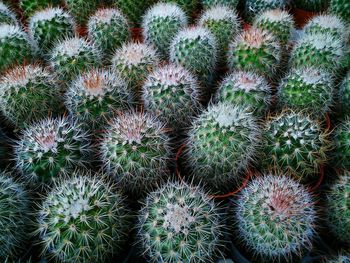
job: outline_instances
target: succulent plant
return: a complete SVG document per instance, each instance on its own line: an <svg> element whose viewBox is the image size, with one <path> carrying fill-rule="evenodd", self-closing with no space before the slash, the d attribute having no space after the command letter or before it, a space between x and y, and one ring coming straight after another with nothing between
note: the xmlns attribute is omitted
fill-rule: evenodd
<svg viewBox="0 0 350 263"><path fill-rule="evenodd" d="M244 173L248 170L248 165L255 160L260 140L260 134L255 117L243 107L233 105L226 103L220 103L216 105L212 105L197 118L194 121L188 135L185 152L187 163L194 181L203 183L209 186L214 190L218 192L225 191L227 187L232 187L231 183L239 185L244 177Z"/></svg>
<svg viewBox="0 0 350 263"><path fill-rule="evenodd" d="M329 5L330 0L295 0L294 3L294 4L297 8L302 9L306 11L313 12L321 12L326 11Z"/></svg>
<svg viewBox="0 0 350 263"><path fill-rule="evenodd" d="M330 12L339 16L345 21L348 23L350 22L350 4L348 0L330 0L329 9Z"/></svg>
<svg viewBox="0 0 350 263"><path fill-rule="evenodd" d="M20 0L19 3L20 8L22 9L25 16L28 17L32 16L35 12L36 11L52 6L59 6L61 2L61 0ZM14 2L13 0L10 1Z"/></svg>
<svg viewBox="0 0 350 263"><path fill-rule="evenodd" d="M332 138L334 147L332 151L332 159L333 167L337 168L350 169L350 118L346 118L343 120L337 125L332 134Z"/></svg>
<svg viewBox="0 0 350 263"><path fill-rule="evenodd" d="M64 0L65 4L67 8L74 18L75 20L79 25L84 26L87 22L90 16L94 14L94 13L98 7L100 1L98 0L92 0L94 1L88 0Z"/></svg>
<svg viewBox="0 0 350 263"><path fill-rule="evenodd" d="M87 164L90 151L90 142L88 134L84 131L75 123L64 117L60 118L50 118L44 119L30 126L23 131L21 136L14 146L16 164L17 168L28 182L34 186L40 186L44 184L50 184L56 181L60 177L68 175L77 167L84 168Z"/></svg>
<svg viewBox="0 0 350 263"><path fill-rule="evenodd" d="M221 103L228 103L234 105L241 106L254 113L255 116L259 117L263 117L269 108L272 98L272 88L265 79L261 76L255 73L247 71L235 71L225 78L220 85L215 97L215 101Z"/></svg>
<svg viewBox="0 0 350 263"><path fill-rule="evenodd" d="M289 1L287 0L246 0L244 6L244 13L245 17L248 22L253 20L256 16L265 11L271 9L285 9L288 5Z"/></svg>
<svg viewBox="0 0 350 263"><path fill-rule="evenodd" d="M323 261L321 262L326 263L349 263L350 261L350 255L345 252L343 253L339 253L338 255L334 256L325 257Z"/></svg>
<svg viewBox="0 0 350 263"><path fill-rule="evenodd" d="M188 16L191 17L197 12L198 8L199 0L164 0L167 2L171 2L177 4L181 9L185 11Z"/></svg>
<svg viewBox="0 0 350 263"><path fill-rule="evenodd" d="M6 5L2 2L0 2L0 25L4 24L8 24L17 25L18 23L16 16L16 14Z"/></svg>
<svg viewBox="0 0 350 263"><path fill-rule="evenodd" d="M284 173L304 182L310 179L318 172L320 168L327 160L326 153L328 149L327 132L323 130L321 123L312 119L304 113L290 111L286 111L269 119L266 124L263 133L263 150L262 163L265 170L276 170L277 172Z"/></svg>
<svg viewBox="0 0 350 263"><path fill-rule="evenodd" d="M311 248L313 239L316 235L316 223L317 215L313 197L304 186L285 175L265 174L254 179L238 195L234 212L237 237L259 260L259 262L279 262L282 260L290 261L293 255L301 255L303 250Z"/></svg>
<svg viewBox="0 0 350 263"><path fill-rule="evenodd" d="M2 24L0 27L0 71L4 71L13 66L27 62L27 63L31 61L35 53L35 49L27 34L18 26L6 24Z"/></svg>
<svg viewBox="0 0 350 263"><path fill-rule="evenodd" d="M165 123L175 131L178 132L189 125L192 117L198 113L201 107L199 103L202 97L200 88L197 83L197 81L189 71L180 66L170 64L160 68L148 76L147 80L143 87L142 99L146 110L154 113Z"/></svg>
<svg viewBox="0 0 350 263"><path fill-rule="evenodd" d="M88 129L92 129L101 128L105 126L109 120L115 116L117 111L125 110L129 108L132 102L132 98L127 91L125 82L120 79L112 70L101 70L93 69L83 73L70 85L65 97L65 103L68 110L75 119L82 125L86 125Z"/></svg>
<svg viewBox="0 0 350 263"><path fill-rule="evenodd" d="M61 107L60 94L60 90L52 74L49 70L38 65L28 65L26 66L18 66L6 72L0 81L0 107L1 111L8 121L17 127L23 127L33 122L41 119L53 114L59 113Z"/></svg>
<svg viewBox="0 0 350 263"><path fill-rule="evenodd" d="M122 185L124 189L132 193L142 193L152 188L162 181L167 173L171 154L170 141L165 126L150 114L141 112L131 111L120 113L118 117L111 121L109 126L107 127L100 146L101 159L105 169L108 174L115 178L118 184Z"/></svg>
<svg viewBox="0 0 350 263"><path fill-rule="evenodd" d="M177 34L181 29L187 26L187 17L180 7L173 3L165 3L161 2L151 7L149 10L148 10L143 18L142 29L143 27L143 35L145 42L149 45L153 45L157 50L162 57L166 59L169 55L169 50L171 41Z"/></svg>
<svg viewBox="0 0 350 263"><path fill-rule="evenodd" d="M223 6L227 6L232 9L235 10L236 10L237 6L238 6L239 0L201 0L202 6L203 4L204 9L208 9L218 5Z"/></svg>
<svg viewBox="0 0 350 263"><path fill-rule="evenodd" d="M105 262L110 257L120 252L122 245L126 239L126 235L128 231L128 210L125 206L124 199L118 191L113 183L106 179L100 174L93 174L90 172L74 172L69 179L57 183L47 195L39 208L37 220L37 232L39 235L42 253L48 255L48 257L60 262Z"/></svg>
<svg viewBox="0 0 350 263"><path fill-rule="evenodd" d="M153 5L152 4L156 1L154 0L144 0L140 1L136 0L113 0L114 4L122 13L126 15L128 19L132 24L133 27L137 27L142 21L142 17L145 13L148 7Z"/></svg>
<svg viewBox="0 0 350 263"><path fill-rule="evenodd" d="M337 97L339 104L340 108L338 112L346 116L350 116L350 71L348 71L348 72L344 79L343 79L337 92Z"/></svg>
<svg viewBox="0 0 350 263"><path fill-rule="evenodd" d="M268 31L256 28L251 28L236 37L234 41L230 45L228 55L228 65L231 70L244 70L253 71L264 76L269 79L273 78L276 72L281 65L281 60L282 56L281 47L277 39L270 33Z"/></svg>
<svg viewBox="0 0 350 263"><path fill-rule="evenodd" d="M226 230L223 222L222 213L218 205L205 194L202 189L184 184L169 182L159 189L149 194L139 214L138 230L138 236L144 252L150 262L166 262L170 263L183 262L214 262L215 256L223 248L223 244L222 240Z"/></svg>
<svg viewBox="0 0 350 263"><path fill-rule="evenodd" d="M54 47L56 43L63 40L74 36L76 31L75 27L75 23L73 19L70 14L66 12L61 8L53 8L49 7L47 8L36 12L31 17L29 21L29 34L31 38L39 48L42 54L45 55Z"/></svg>

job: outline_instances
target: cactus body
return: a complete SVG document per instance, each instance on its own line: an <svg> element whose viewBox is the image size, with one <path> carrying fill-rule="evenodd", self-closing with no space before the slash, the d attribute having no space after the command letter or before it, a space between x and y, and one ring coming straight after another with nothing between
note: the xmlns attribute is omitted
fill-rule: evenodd
<svg viewBox="0 0 350 263"><path fill-rule="evenodd" d="M346 116L350 116L350 70L346 75L344 79L342 81L338 90L337 98L339 102L340 106L339 112L344 115Z"/></svg>
<svg viewBox="0 0 350 263"><path fill-rule="evenodd" d="M67 8L74 18L77 23L82 26L86 25L87 22L89 18L96 10L98 8L99 0L64 0Z"/></svg>
<svg viewBox="0 0 350 263"><path fill-rule="evenodd" d="M146 12L147 8L152 5L155 1L156 0L144 0L140 1L136 0L112 0L114 1L114 5L124 14L125 14L134 27L137 27L142 21L142 17Z"/></svg>
<svg viewBox="0 0 350 263"><path fill-rule="evenodd" d="M0 2L0 25L4 24L8 24L17 25L18 23L15 13L6 5L2 2Z"/></svg>
<svg viewBox="0 0 350 263"><path fill-rule="evenodd" d="M328 8L330 0L295 0L294 4L297 8L305 10L311 12L322 12L326 10Z"/></svg>
<svg viewBox="0 0 350 263"><path fill-rule="evenodd" d="M329 10L330 12L339 16L345 21L348 23L350 23L350 2L347 0L330 0L330 5Z"/></svg>
<svg viewBox="0 0 350 263"><path fill-rule="evenodd" d="M332 152L333 166L337 168L350 169L350 120L349 118L345 118L345 120L344 120L338 124L338 125L335 129L332 135L333 136L333 140L334 148Z"/></svg>
<svg viewBox="0 0 350 263"><path fill-rule="evenodd" d="M56 6L60 5L61 1L62 0L20 0L19 5L23 11L24 15L29 18L30 17L37 11L51 6Z"/></svg>
<svg viewBox="0 0 350 263"><path fill-rule="evenodd" d="M237 6L238 6L239 0L201 0L202 4L204 8L205 9L209 9L215 6L226 6L234 10L236 10Z"/></svg>
<svg viewBox="0 0 350 263"><path fill-rule="evenodd" d="M164 0L167 2L171 2L177 4L181 9L185 11L188 16L191 17L196 14L196 13L198 6L199 1L197 0Z"/></svg>
<svg viewBox="0 0 350 263"><path fill-rule="evenodd" d="M247 21L251 21L257 15L258 15L263 12L270 9L284 9L287 7L288 1L286 0L246 0L245 3L244 10L244 14Z"/></svg>

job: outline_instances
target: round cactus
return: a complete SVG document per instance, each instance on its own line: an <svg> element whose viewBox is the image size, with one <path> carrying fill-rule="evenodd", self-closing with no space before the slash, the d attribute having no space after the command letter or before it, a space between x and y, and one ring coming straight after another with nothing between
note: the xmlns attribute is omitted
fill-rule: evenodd
<svg viewBox="0 0 350 263"><path fill-rule="evenodd" d="M130 93L134 96L135 100L139 101L140 97L141 89L148 75L158 66L159 60L155 50L151 47L145 44L139 43L127 43L117 50L112 60L112 67L123 79L127 83Z"/></svg>
<svg viewBox="0 0 350 263"><path fill-rule="evenodd" d="M214 36L217 42L218 54L220 62L225 62L225 60L229 45L239 31L240 29L240 25L237 14L236 15L235 11L226 6L214 6L203 13L199 21L199 25L204 27L208 29Z"/></svg>
<svg viewBox="0 0 350 263"><path fill-rule="evenodd" d="M275 170L279 172L287 174L294 177L299 180L305 181L316 174L319 170L321 165L325 163L326 159L326 153L328 149L327 133L322 128L320 123L301 113L290 112L284 112L274 117L269 119L265 126L263 133L263 155L262 159L263 167L267 170Z"/></svg>
<svg viewBox="0 0 350 263"><path fill-rule="evenodd" d="M258 15L263 12L270 9L285 9L287 6L289 2L288 0L246 0L245 3L244 10L244 14L247 21L251 21L256 17L254 16Z"/></svg>
<svg viewBox="0 0 350 263"><path fill-rule="evenodd" d="M5 70L18 64L22 64L28 62L32 59L35 52L34 47L29 39L28 35L18 26L11 25L7 24L2 24L0 27L0 71L5 71Z"/></svg>
<svg viewBox="0 0 350 263"><path fill-rule="evenodd" d="M103 52L105 57L111 56L115 51L118 48L125 42L126 42L131 38L131 34L129 28L129 24L123 14L116 9L110 8L102 8L97 11L94 15L90 17L88 24L88 32L89 38L95 42Z"/></svg>
<svg viewBox="0 0 350 263"><path fill-rule="evenodd" d="M240 184L251 161L255 159L260 141L260 134L255 117L242 107L236 106L226 103L221 103L216 105L212 105L196 119L194 121L188 134L187 145L185 154L188 166L195 181L202 182L217 191L227 190L226 188L233 187L229 183Z"/></svg>
<svg viewBox="0 0 350 263"><path fill-rule="evenodd" d="M345 21L348 23L350 23L350 2L347 0L330 0L330 5L329 10L330 12L339 16Z"/></svg>
<svg viewBox="0 0 350 263"><path fill-rule="evenodd" d="M305 10L311 12L319 12L326 11L327 7L328 8L330 0L295 0L294 3L294 4L297 8Z"/></svg>
<svg viewBox="0 0 350 263"><path fill-rule="evenodd" d="M333 101L333 82L331 74L324 70L311 67L301 67L303 68L292 69L288 75L281 82L278 92L278 99L281 108L285 107L297 110L305 110L309 113L313 114L314 117L319 116L319 114L328 112Z"/></svg>
<svg viewBox="0 0 350 263"><path fill-rule="evenodd" d="M230 45L228 56L228 63L231 70L236 70L234 69L253 71L270 79L274 77L275 73L281 65L281 60L282 54L280 45L276 38L270 33L268 31L256 28L252 28L237 36L236 38Z"/></svg>
<svg viewBox="0 0 350 263"><path fill-rule="evenodd" d="M28 239L28 232L29 206L29 197L23 186L14 180L9 172L0 172L0 226L1 224L0 233L0 260L5 263L8 257L12 257L16 258L16 255L23 250L23 246Z"/></svg>
<svg viewBox="0 0 350 263"><path fill-rule="evenodd" d="M313 198L303 185L286 176L269 174L265 174L256 178L247 185L238 196L234 213L236 221L235 225L237 229L238 239L251 251L263 262L279 262L284 259L290 261L293 255L301 255L304 250L311 248L313 239L316 235L315 227L317 216Z"/></svg>
<svg viewBox="0 0 350 263"><path fill-rule="evenodd" d="M236 10L237 6L238 6L239 0L201 0L201 2L203 6L205 9L209 9L215 6L226 6L234 10Z"/></svg>
<svg viewBox="0 0 350 263"><path fill-rule="evenodd" d="M350 120L349 118L345 118L335 129L333 133L333 140L334 148L332 152L332 156L333 164L334 167L339 168L350 169Z"/></svg>
<svg viewBox="0 0 350 263"><path fill-rule="evenodd" d="M122 113L115 120L111 121L103 138L100 147L101 159L108 174L114 177L123 188L133 193L139 193L150 189L162 181L167 172L171 151L169 138L166 132L165 126L149 114L131 111Z"/></svg>
<svg viewBox="0 0 350 263"><path fill-rule="evenodd" d="M91 172L74 172L71 176L72 178L57 183L54 188L50 191L39 208L37 220L37 232L40 238L40 244L42 248L42 254L47 254L48 257L60 262L105 262L110 257L120 252L122 246L126 239L126 235L128 228L128 211L124 204L124 199L118 191L113 183L107 180L100 174L91 175Z"/></svg>
<svg viewBox="0 0 350 263"><path fill-rule="evenodd" d="M148 10L143 18L142 29L143 27L143 35L146 43L150 45L154 45L157 49L161 56L166 59L169 55L169 50L171 41L177 34L181 29L187 26L187 18L185 13L176 4L172 3L162 3L162 2L155 5Z"/></svg>
<svg viewBox="0 0 350 263"><path fill-rule="evenodd" d="M143 87L143 101L146 110L153 112L165 123L175 131L178 131L186 127L190 124L192 118L200 109L201 90L192 74L187 70L180 66L172 65L170 64L157 70L149 76Z"/></svg>
<svg viewBox="0 0 350 263"><path fill-rule="evenodd" d="M212 81L213 73L216 65L218 52L217 45L214 35L208 30L202 27L192 27L181 30L173 40L170 49L170 61L180 65L196 74L199 80L203 86L208 87Z"/></svg>
<svg viewBox="0 0 350 263"><path fill-rule="evenodd" d="M48 53L53 46L58 42L68 37L73 37L75 33L75 25L74 21L70 15L61 8L53 8L49 7L40 11L38 11L30 18L29 25L29 32L30 36L34 41L39 48L43 55Z"/></svg>
<svg viewBox="0 0 350 263"><path fill-rule="evenodd" d="M8 24L17 25L18 23L15 13L6 5L2 2L0 2L0 25L3 24Z"/></svg>
<svg viewBox="0 0 350 263"><path fill-rule="evenodd" d="M19 140L14 147L15 153L16 166L26 180L30 183L39 184L46 183L50 184L52 181L56 181L60 176L64 176L68 174L77 167L84 167L87 163L87 157L90 152L90 147L89 138L86 132L83 132L77 124L65 118L58 118L56 119L48 118L40 121L25 129Z"/></svg>
<svg viewBox="0 0 350 263"><path fill-rule="evenodd" d="M156 1L154 0L144 0L140 1L136 0L112 0L117 8L122 11L122 13L126 15L128 19L132 24L133 26L137 26L141 23L141 19L144 14L149 6L153 6L151 5Z"/></svg>
<svg viewBox="0 0 350 263"><path fill-rule="evenodd" d="M271 103L271 99L272 89L266 80L261 76L255 73L247 71L236 71L231 74L223 80L218 89L215 97L215 101L221 103L228 103L233 105L237 105L241 106L254 113L255 116L260 117L264 116L268 109Z"/></svg>
<svg viewBox="0 0 350 263"><path fill-rule="evenodd" d="M74 37L65 40L59 43L53 49L50 55L49 62L51 66L56 72L61 80L66 82L66 85L75 78L81 73L92 68L98 67L101 63L101 53L99 49L92 43L84 39L76 37Z"/></svg>
<svg viewBox="0 0 350 263"><path fill-rule="evenodd" d="M344 254L347 252L340 254L339 254L335 256L326 257L322 262L325 263L349 263L350 261L350 254Z"/></svg>
<svg viewBox="0 0 350 263"><path fill-rule="evenodd" d="M273 34L280 42L282 47L286 46L291 36L295 29L293 17L286 11L279 9L275 9L271 10L268 10L260 14L254 21L253 26L261 29L266 30Z"/></svg>
<svg viewBox="0 0 350 263"><path fill-rule="evenodd" d="M66 94L65 104L67 108L72 115L78 122L78 123L94 129L100 127L100 128L107 124L108 120L115 116L117 111L128 109L132 102L131 97L127 92L125 84L112 70L99 70L93 69L78 76L78 77L70 86Z"/></svg>
<svg viewBox="0 0 350 263"><path fill-rule="evenodd" d="M342 81L338 90L337 98L339 102L340 106L340 108L339 112L346 116L350 116L350 70Z"/></svg>
<svg viewBox="0 0 350 263"><path fill-rule="evenodd" d="M196 13L198 6L199 0L164 0L167 2L172 2L178 5L181 9L185 11L188 16L192 17Z"/></svg>
<svg viewBox="0 0 350 263"><path fill-rule="evenodd" d="M140 242L145 254L150 262L166 262L170 263L185 262L214 262L215 257L223 248L222 240L225 233L225 227L222 223L222 213L219 208L201 189L183 184L177 183L168 183L156 191L149 194L139 215L138 230L138 234Z"/></svg>
<svg viewBox="0 0 350 263"><path fill-rule="evenodd" d="M98 5L99 1L93 0L64 0L65 4L67 8L74 18L77 23L82 26L84 26L87 22L90 16L95 12L98 7Z"/></svg>
<svg viewBox="0 0 350 263"><path fill-rule="evenodd" d="M4 116L13 124L18 127L24 127L32 122L37 121L54 113L58 113L60 109L60 90L50 71L40 66L32 65L28 65L26 66L19 66L12 69L7 72L0 81L0 108Z"/></svg>
<svg viewBox="0 0 350 263"><path fill-rule="evenodd" d="M61 0L20 0L19 3L19 5L23 11L23 12L26 17L28 17L32 16L35 12L35 11L46 8L50 6L59 6L61 2ZM10 0L12 1L14 0Z"/></svg>

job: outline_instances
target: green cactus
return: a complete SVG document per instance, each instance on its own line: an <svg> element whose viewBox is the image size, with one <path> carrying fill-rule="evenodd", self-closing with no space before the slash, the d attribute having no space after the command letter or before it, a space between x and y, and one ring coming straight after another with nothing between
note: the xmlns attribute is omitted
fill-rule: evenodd
<svg viewBox="0 0 350 263"><path fill-rule="evenodd" d="M81 130L80 126L66 118L47 118L30 126L23 131L19 141L14 145L15 151L15 159L17 168L28 182L34 186L40 186L44 184L50 184L56 181L59 177L69 175L71 171L77 167L84 168L87 164L89 155L91 151L89 137L87 133Z"/></svg>
<svg viewBox="0 0 350 263"><path fill-rule="evenodd" d="M20 0L19 3L20 8L22 9L25 16L29 18L30 17L37 11L51 6L58 6L61 4L61 0ZM12 1L14 0L10 0Z"/></svg>
<svg viewBox="0 0 350 263"><path fill-rule="evenodd" d="M259 117L263 117L267 112L271 103L272 97L272 88L265 79L261 76L255 73L247 71L236 71L231 74L224 79L220 85L216 93L215 97L215 101L221 103L228 103L234 105L241 106L254 113L255 116Z"/></svg>
<svg viewBox="0 0 350 263"><path fill-rule="evenodd" d="M345 118L344 120L340 122L334 130L333 135L332 133L332 138L334 146L332 153L332 161L333 167L346 169L350 169L350 120L349 118Z"/></svg>
<svg viewBox="0 0 350 263"><path fill-rule="evenodd" d="M85 26L90 16L94 14L98 7L100 1L98 0L64 0L65 4L67 8L74 18L77 23L82 26Z"/></svg>
<svg viewBox="0 0 350 263"><path fill-rule="evenodd" d="M325 263L349 263L350 261L350 254L349 254L345 252L343 253L339 253L338 255L334 256L330 256L325 258L322 262Z"/></svg>
<svg viewBox="0 0 350 263"><path fill-rule="evenodd" d="M132 24L132 26L136 27L141 24L142 17L146 12L147 8L152 5L155 1L156 0L141 0L143 1L137 0L113 0L114 4L122 13L126 15L128 19Z"/></svg>
<svg viewBox="0 0 350 263"><path fill-rule="evenodd" d="M331 0L295 0L294 3L294 4L297 8L305 10L311 12L321 12L326 11L328 7Z"/></svg>
<svg viewBox="0 0 350 263"><path fill-rule="evenodd" d="M31 123L37 121L50 115L59 113L61 107L60 94L60 90L51 72L47 69L40 66L30 65L25 66L18 66L6 72L6 73L0 81L0 107L1 111L8 121L9 121L17 127L21 127L22 128Z"/></svg>
<svg viewBox="0 0 350 263"><path fill-rule="evenodd" d="M245 19L249 22L253 20L256 16L265 11L271 9L285 9L288 5L289 1L287 0L246 0L244 6L244 15Z"/></svg>
<svg viewBox="0 0 350 263"><path fill-rule="evenodd" d="M203 4L204 9L209 9L215 6L219 6L218 5L222 6L226 6L234 10L236 10L239 2L239 0L201 0L202 6Z"/></svg>
<svg viewBox="0 0 350 263"><path fill-rule="evenodd" d="M285 175L265 174L252 180L238 195L234 211L237 239L245 245L254 255L258 262L292 262L293 255L301 256L305 250L311 249L313 239L316 237L316 225L317 213L314 205L315 201L313 197L304 186Z"/></svg>
<svg viewBox="0 0 350 263"><path fill-rule="evenodd" d="M185 13L176 4L170 3L162 3L162 2L155 5L148 10L143 18L142 29L143 27L143 35L145 42L149 45L154 45L161 56L165 59L169 56L169 50L171 42L170 40L174 38L181 29L187 26L187 18Z"/></svg>
<svg viewBox="0 0 350 263"><path fill-rule="evenodd" d="M350 23L350 2L347 0L330 0L329 12L335 14L339 16L345 21L348 23Z"/></svg>
<svg viewBox="0 0 350 263"><path fill-rule="evenodd" d="M16 14L6 5L2 2L0 2L0 25L3 24L7 24L18 25L18 20L17 22Z"/></svg>
<svg viewBox="0 0 350 263"><path fill-rule="evenodd" d="M201 263L214 262L216 256L223 248L223 237L226 231L225 227L223 223L222 213L216 203L207 196L200 188L178 183L168 183L156 191L149 194L139 214L138 227L138 238L145 255L150 262L166 262L170 263L185 262L196 262Z"/></svg>
<svg viewBox="0 0 350 263"><path fill-rule="evenodd" d="M172 2L176 4L183 10L184 10L189 17L193 17L193 15L196 15L198 8L199 0L164 0L167 2Z"/></svg>
<svg viewBox="0 0 350 263"><path fill-rule="evenodd" d="M171 155L171 151L169 138L164 125L151 115L149 114L132 111L128 112L120 113L118 117L114 119L106 129L107 130L102 140L100 148L101 158L102 162L107 173L114 177L123 188L134 194L140 194L152 188L162 181L166 175Z"/></svg>
<svg viewBox="0 0 350 263"><path fill-rule="evenodd" d="M290 175L304 182L315 176L319 170L321 165L325 163L327 159L326 153L329 147L328 146L327 134L323 129L320 123L312 119L308 116L302 113L298 113L290 111L287 111L269 119L266 124L263 132L262 165L265 170L273 170Z"/></svg>
<svg viewBox="0 0 350 263"><path fill-rule="evenodd" d="M349 116L350 118L350 70L342 81L338 90L337 98L339 103L340 109L337 111L340 113L345 116Z"/></svg>
<svg viewBox="0 0 350 263"><path fill-rule="evenodd" d="M121 248L127 237L128 229L128 209L126 209L123 198L116 188L114 184L100 174L93 174L90 172L74 172L69 179L57 183L53 189L48 193L43 202L39 207L36 231L39 235L42 253L58 262L105 262L112 256L120 252Z"/></svg>

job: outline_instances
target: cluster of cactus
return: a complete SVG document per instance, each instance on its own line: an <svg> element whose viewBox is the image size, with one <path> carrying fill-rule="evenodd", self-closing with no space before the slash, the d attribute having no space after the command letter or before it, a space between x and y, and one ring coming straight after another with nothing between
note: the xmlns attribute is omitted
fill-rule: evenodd
<svg viewBox="0 0 350 263"><path fill-rule="evenodd" d="M8 6L1 2L0 3L0 24L10 24L17 25L18 22L17 21L16 15Z"/></svg>

